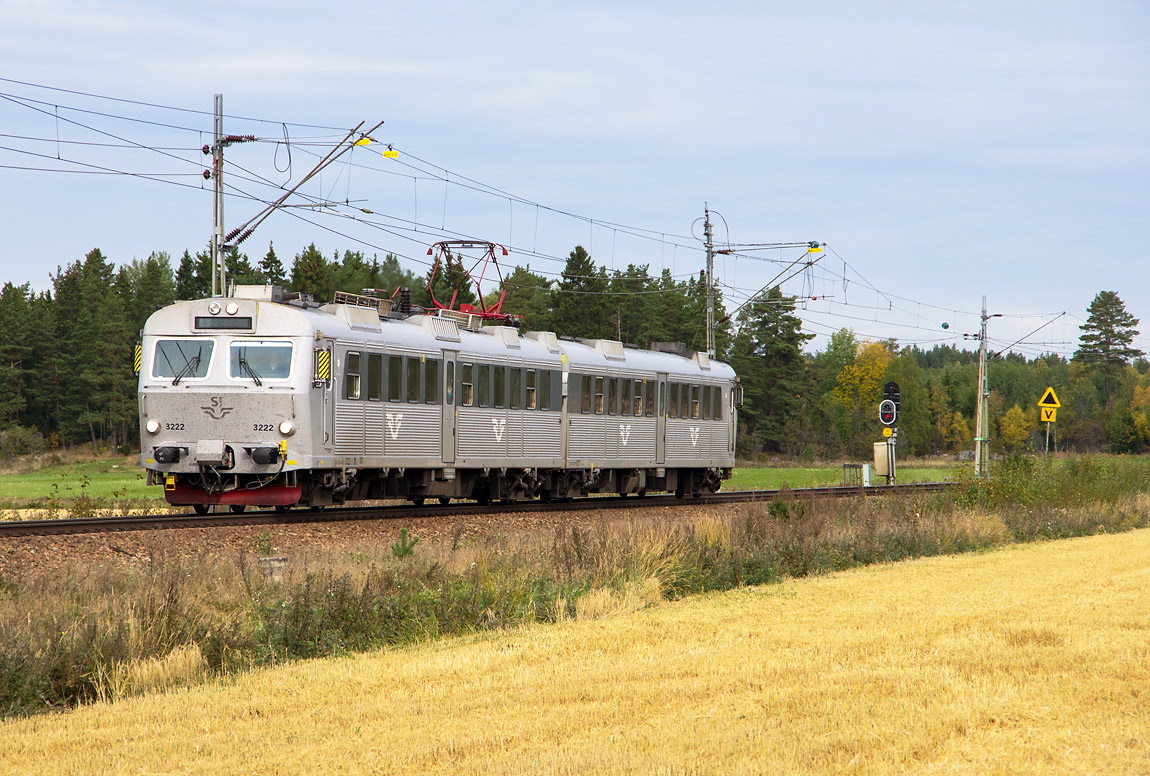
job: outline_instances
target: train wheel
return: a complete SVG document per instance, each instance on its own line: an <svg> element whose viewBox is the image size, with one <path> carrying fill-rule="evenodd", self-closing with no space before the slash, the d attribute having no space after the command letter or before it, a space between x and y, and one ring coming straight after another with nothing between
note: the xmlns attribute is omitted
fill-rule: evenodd
<svg viewBox="0 0 1150 776"><path fill-rule="evenodd" d="M247 505L241 504L233 504L229 507L231 512L236 513L241 513L245 511Z"/></svg>
<svg viewBox="0 0 1150 776"><path fill-rule="evenodd" d="M450 504L452 497L442 496L437 499L441 505L445 505Z"/></svg>
<svg viewBox="0 0 1150 776"><path fill-rule="evenodd" d="M643 488L638 491L637 492L637 497L639 498L643 498L647 495L647 491L646 488Z"/></svg>
<svg viewBox="0 0 1150 776"><path fill-rule="evenodd" d="M278 513L284 513L289 512L290 506L286 505L276 505L274 510Z"/></svg>
<svg viewBox="0 0 1150 776"><path fill-rule="evenodd" d="M193 507L194 512L198 515L207 515L210 509L210 506L205 504L194 504Z"/></svg>
<svg viewBox="0 0 1150 776"><path fill-rule="evenodd" d="M422 506L425 502L425 498L422 496L418 496L411 499L413 505L418 506Z"/></svg>

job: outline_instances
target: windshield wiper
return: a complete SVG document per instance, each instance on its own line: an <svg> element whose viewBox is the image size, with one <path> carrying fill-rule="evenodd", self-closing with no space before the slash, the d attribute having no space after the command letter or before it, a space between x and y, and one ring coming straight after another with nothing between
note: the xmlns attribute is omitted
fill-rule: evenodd
<svg viewBox="0 0 1150 776"><path fill-rule="evenodd" d="M172 382L173 386L177 385L183 379L192 375L197 371L200 364L200 355L196 354L186 362L185 366L178 372Z"/></svg>
<svg viewBox="0 0 1150 776"><path fill-rule="evenodd" d="M242 350L237 355L237 362L241 372L246 373L254 382L256 386L261 386L262 384L261 378L251 366L245 357Z"/></svg>

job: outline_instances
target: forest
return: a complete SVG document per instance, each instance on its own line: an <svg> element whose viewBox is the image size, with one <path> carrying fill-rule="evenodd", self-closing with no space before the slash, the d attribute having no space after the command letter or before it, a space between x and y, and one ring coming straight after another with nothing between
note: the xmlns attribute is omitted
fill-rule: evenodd
<svg viewBox="0 0 1150 776"><path fill-rule="evenodd" d="M794 302L776 287L763 292L728 320L721 294L717 294L717 354L735 368L745 389L737 451L742 459L867 459L881 432L876 411L884 383L895 381L902 387L898 421L900 455L927 456L962 453L972 448L978 365L977 353L945 345L924 350L892 340L864 341L846 327L833 334L823 350L810 352ZM210 296L212 269L208 251L185 252L177 262L161 252L117 266L97 248L51 275L51 290L6 283L0 291L0 459L53 448L90 445L95 451L117 449L126 454L138 445L136 382L132 359L144 322L153 311L175 300ZM1057 451L1139 453L1150 447L1150 365L1131 344L1138 324L1114 291L1101 291L1091 303L1077 352L1069 359L1053 353L1028 360L1019 354L993 355L988 363L991 452L1043 451L1046 429L1039 424L1037 400L1052 385L1061 401L1051 447ZM691 350L705 350L706 275L676 281L667 270L653 277L645 264L609 271L577 245L557 280L518 266L505 275L503 311L520 316L523 330L548 330L569 336L616 339L644 347L655 341L682 342ZM328 301L336 290L411 288L415 304L429 304L428 277L403 268L395 256L369 257L355 250L326 256L311 243L285 266L271 246L258 262L234 250L227 257L229 280L238 284L274 284ZM450 298L450 283L441 272L431 285L437 299ZM461 288L461 301L475 303L474 293Z"/></svg>

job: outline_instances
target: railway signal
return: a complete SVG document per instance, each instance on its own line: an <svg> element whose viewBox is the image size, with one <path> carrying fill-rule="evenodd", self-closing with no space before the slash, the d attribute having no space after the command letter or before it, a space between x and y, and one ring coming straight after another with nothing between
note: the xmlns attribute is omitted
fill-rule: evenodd
<svg viewBox="0 0 1150 776"><path fill-rule="evenodd" d="M897 418L897 407L894 401L885 398L879 405L879 420L885 426L892 426Z"/></svg>

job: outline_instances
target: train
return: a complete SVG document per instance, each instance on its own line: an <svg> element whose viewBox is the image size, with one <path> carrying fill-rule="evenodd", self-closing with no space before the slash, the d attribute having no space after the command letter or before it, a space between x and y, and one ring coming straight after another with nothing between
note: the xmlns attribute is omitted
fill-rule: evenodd
<svg viewBox="0 0 1150 776"><path fill-rule="evenodd" d="M667 492L686 497L717 491L733 469L741 386L731 366L675 343L656 343L649 350L609 339L585 340L528 330L464 310L424 309L376 293L338 293L330 304L272 286L237 286L226 296L175 302L154 312L145 323L138 353L141 460L149 485L162 485L166 501L205 513L213 509L323 507L367 500L452 501L566 500L596 493L628 495Z"/></svg>

